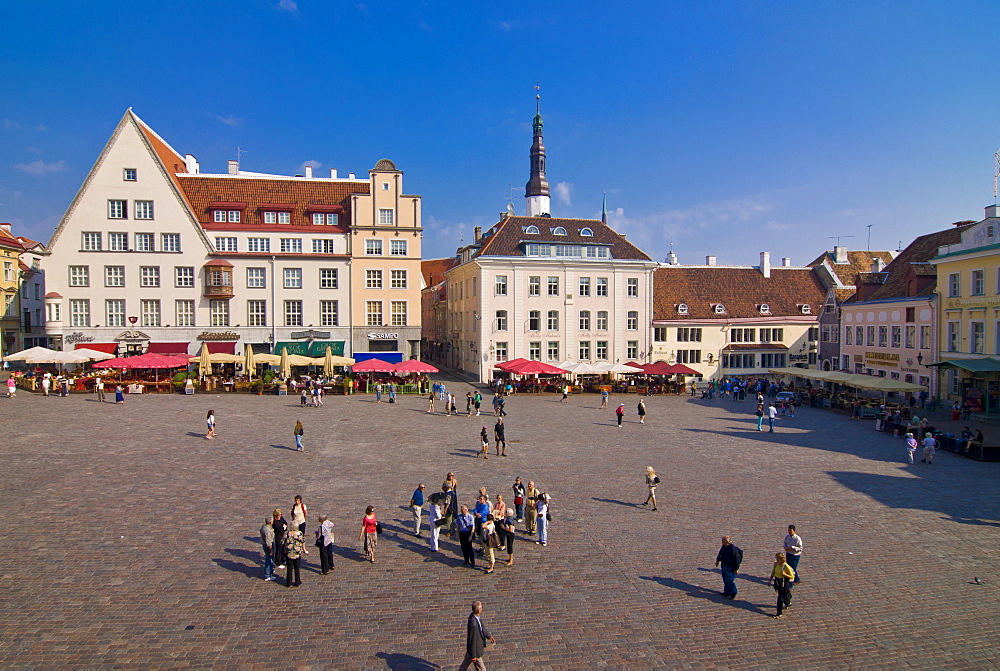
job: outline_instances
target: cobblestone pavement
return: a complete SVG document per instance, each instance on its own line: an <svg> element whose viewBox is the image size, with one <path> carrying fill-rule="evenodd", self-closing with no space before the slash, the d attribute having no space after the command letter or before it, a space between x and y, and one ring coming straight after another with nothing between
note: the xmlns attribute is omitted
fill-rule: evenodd
<svg viewBox="0 0 1000 671"><path fill-rule="evenodd" d="M128 397L126 405L98 404L91 395L45 398L20 392L15 400L0 399L0 503L7 514L0 557L0 667L330 667L343 669L454 669L464 653L464 626L472 599L485 602L484 618L499 642L487 652L488 665L500 669L689 667L998 667L998 465L939 453L933 465L905 465L902 442L825 410L801 408L796 418L780 419L775 434L756 432L752 403L656 396L645 425L637 424L635 396L614 397L611 410L598 410L599 397L572 396L566 405L556 395L515 395L509 402L507 458L475 459L481 425L492 431L493 417L427 415L425 399L403 396L396 405L374 403L373 397L328 397L325 408L299 408L297 398L199 394ZM421 480L433 491L454 470L464 502L481 486L508 495L515 476L534 480L553 497L550 543L516 545L516 563L488 575L461 567L461 554L450 540L435 554L405 530L412 488ZM308 539L320 513L330 514L337 527L336 569L319 575L316 549L307 557L300 589L262 580L257 533L263 517L276 506L287 510L301 492L311 512ZM800 583L787 617L774 621L774 592L763 584L789 522L805 539ZM723 600L721 578L714 568L720 535L729 534L746 552L737 599ZM361 560L358 532L364 506L374 505L385 527L374 566ZM644 509L644 467L655 467L661 478L658 512ZM204 416L213 407L218 415L218 439L203 440ZM305 452L291 451L293 421L305 423ZM626 402L627 422L615 427L613 402Z"/></svg>

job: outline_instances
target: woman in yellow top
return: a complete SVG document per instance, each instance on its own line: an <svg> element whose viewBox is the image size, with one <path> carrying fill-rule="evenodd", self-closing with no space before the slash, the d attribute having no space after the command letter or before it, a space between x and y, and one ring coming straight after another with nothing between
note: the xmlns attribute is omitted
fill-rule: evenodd
<svg viewBox="0 0 1000 671"><path fill-rule="evenodd" d="M777 601L776 605L777 613L772 617L777 618L783 617L783 609L790 607L792 583L795 577L795 571L786 561L786 555L780 552L775 554L775 561L768 582L768 586L773 584L774 588L777 592Z"/></svg>

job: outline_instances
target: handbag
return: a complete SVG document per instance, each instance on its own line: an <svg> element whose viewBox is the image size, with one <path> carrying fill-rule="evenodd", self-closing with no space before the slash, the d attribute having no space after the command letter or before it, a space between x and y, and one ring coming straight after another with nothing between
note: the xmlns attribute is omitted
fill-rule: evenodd
<svg viewBox="0 0 1000 671"><path fill-rule="evenodd" d="M383 532L383 528L381 523L380 522L376 522L376 534L380 536Z"/></svg>
<svg viewBox="0 0 1000 671"><path fill-rule="evenodd" d="M545 519L546 517L546 521L550 522L552 521L552 517L551 513L547 512L546 511Z"/></svg>
<svg viewBox="0 0 1000 671"><path fill-rule="evenodd" d="M488 544L490 548L496 549L501 547L501 543L499 538L496 532L491 532L488 537Z"/></svg>

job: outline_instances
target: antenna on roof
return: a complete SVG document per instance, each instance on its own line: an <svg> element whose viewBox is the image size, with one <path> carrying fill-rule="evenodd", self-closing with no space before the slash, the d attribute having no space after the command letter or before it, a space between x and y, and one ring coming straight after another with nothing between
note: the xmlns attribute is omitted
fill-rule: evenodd
<svg viewBox="0 0 1000 671"><path fill-rule="evenodd" d="M514 207L514 192L511 183L508 183L508 193L506 197L507 203L507 212L513 216L515 212Z"/></svg>
<svg viewBox="0 0 1000 671"><path fill-rule="evenodd" d="M828 236L828 239L833 239L837 240L837 246L840 246L840 242L841 238L852 238L856 236L850 235L843 235L841 236Z"/></svg>
<svg viewBox="0 0 1000 671"><path fill-rule="evenodd" d="M242 148L238 146L237 149L236 156L237 164L239 164L241 160L241 156L246 153L248 153L247 150L242 150Z"/></svg>
<svg viewBox="0 0 1000 671"><path fill-rule="evenodd" d="M995 205L997 202L998 182L998 178L1000 178L1000 149L994 155L995 160L994 179L994 193Z"/></svg>

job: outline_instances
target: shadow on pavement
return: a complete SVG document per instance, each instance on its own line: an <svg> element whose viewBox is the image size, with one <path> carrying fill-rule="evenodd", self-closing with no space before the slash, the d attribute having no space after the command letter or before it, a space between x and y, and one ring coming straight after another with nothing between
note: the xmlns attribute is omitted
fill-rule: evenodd
<svg viewBox="0 0 1000 671"><path fill-rule="evenodd" d="M591 499L600 502L617 504L619 505L636 508L641 507L640 504L618 500L612 499L594 497Z"/></svg>
<svg viewBox="0 0 1000 671"><path fill-rule="evenodd" d="M284 445L275 444L271 444L270 447L275 449L279 449L293 451L297 451L296 447L292 447Z"/></svg>
<svg viewBox="0 0 1000 671"><path fill-rule="evenodd" d="M642 579L652 581L664 586L682 591L693 597L720 603L727 603L736 608L764 615L770 614L757 605L743 600L738 597L731 601L722 596L720 592L674 579L665 577L638 576Z"/></svg>
<svg viewBox="0 0 1000 671"><path fill-rule="evenodd" d="M388 668L394 671L427 671L438 670L442 668L438 665L417 657L411 655L400 653L393 653L379 652L374 656L385 661Z"/></svg>
<svg viewBox="0 0 1000 671"><path fill-rule="evenodd" d="M258 564L249 565L224 558L216 558L211 560L220 567L231 571L240 573L250 578L259 578L261 569ZM230 548L225 551L232 553L246 552L236 549Z"/></svg>
<svg viewBox="0 0 1000 671"><path fill-rule="evenodd" d="M764 585L767 585L768 578L766 577L756 576L744 573L737 574L737 579ZM708 573L713 573L720 576L720 582L721 580L721 573L720 569L699 567L697 570Z"/></svg>
<svg viewBox="0 0 1000 671"><path fill-rule="evenodd" d="M333 551L334 555L340 556L344 559L359 562L367 562L367 559L362 551L334 544Z"/></svg>

